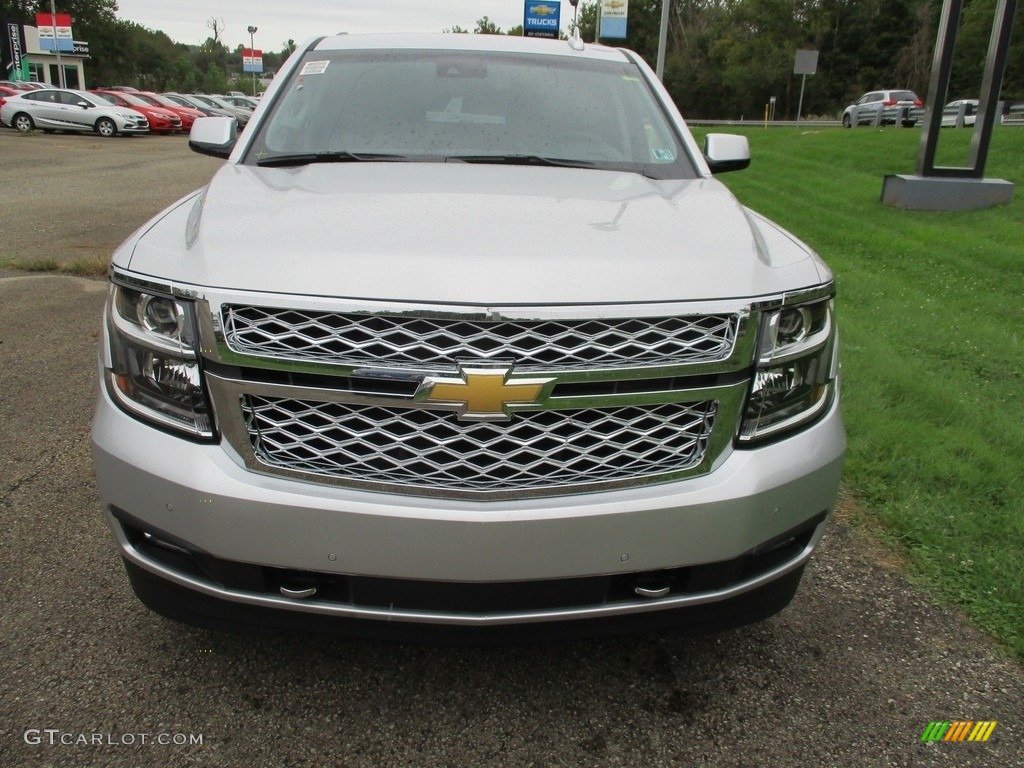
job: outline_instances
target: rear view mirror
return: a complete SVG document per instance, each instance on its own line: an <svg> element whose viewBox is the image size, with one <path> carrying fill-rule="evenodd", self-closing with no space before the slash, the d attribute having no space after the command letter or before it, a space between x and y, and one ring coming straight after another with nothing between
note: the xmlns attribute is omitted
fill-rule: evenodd
<svg viewBox="0 0 1024 768"><path fill-rule="evenodd" d="M708 134L705 138L703 154L713 174L721 173L745 169L750 165L751 158L748 139L744 136L729 134Z"/></svg>
<svg viewBox="0 0 1024 768"><path fill-rule="evenodd" d="M237 140L238 132L236 119L232 117L205 117L196 119L190 131L189 142L189 148L198 153L223 158L229 157Z"/></svg>

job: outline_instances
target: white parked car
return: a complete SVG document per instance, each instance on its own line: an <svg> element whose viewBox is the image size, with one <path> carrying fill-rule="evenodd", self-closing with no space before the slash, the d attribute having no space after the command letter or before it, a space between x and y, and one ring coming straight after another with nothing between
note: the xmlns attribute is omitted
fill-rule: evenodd
<svg viewBox="0 0 1024 768"><path fill-rule="evenodd" d="M804 243L738 201L713 174L745 168L751 161L746 137L711 134L701 150L655 74L636 53L579 42L478 35L339 35L310 41L287 61L244 134L229 117L197 118L189 138L192 149L227 159L206 188L175 202L115 251L101 346L101 389L93 427L94 461L102 507L137 595L152 608L176 619L213 626L271 625L441 637L458 630L513 640L535 632L603 632L669 626L700 632L755 621L778 611L791 600L836 500L844 453L833 273Z"/></svg>
<svg viewBox="0 0 1024 768"><path fill-rule="evenodd" d="M29 132L37 128L46 131L68 131L95 132L107 138L120 134L149 133L149 124L146 117L133 109L112 105L97 96L80 90L43 89L22 92L14 96L5 97L5 102L0 109L0 121L22 132Z"/></svg>
<svg viewBox="0 0 1024 768"><path fill-rule="evenodd" d="M979 100L975 99L961 99L950 102L944 107L941 122L942 127L954 127L958 126L958 121L962 115L962 125L966 127L974 126L976 122L979 104Z"/></svg>

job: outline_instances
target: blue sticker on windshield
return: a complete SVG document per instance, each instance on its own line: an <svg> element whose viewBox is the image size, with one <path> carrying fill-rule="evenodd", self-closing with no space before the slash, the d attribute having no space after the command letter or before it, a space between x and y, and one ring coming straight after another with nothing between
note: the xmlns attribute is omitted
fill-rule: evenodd
<svg viewBox="0 0 1024 768"><path fill-rule="evenodd" d="M673 151L668 149L652 149L652 154L655 160L662 162L672 162L676 159Z"/></svg>

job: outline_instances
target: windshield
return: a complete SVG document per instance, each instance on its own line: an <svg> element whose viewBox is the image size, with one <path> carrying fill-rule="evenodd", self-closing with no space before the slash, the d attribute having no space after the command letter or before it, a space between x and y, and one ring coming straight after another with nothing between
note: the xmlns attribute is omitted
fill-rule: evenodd
<svg viewBox="0 0 1024 768"><path fill-rule="evenodd" d="M273 110L262 123L246 161L267 165L286 164L289 157L310 162L326 158L483 162L558 161L550 164L632 170L657 178L693 178L697 173L639 69L634 64L552 55L426 50L310 51L274 101Z"/></svg>
<svg viewBox="0 0 1024 768"><path fill-rule="evenodd" d="M152 106L134 94L123 93L119 95L129 104L135 106Z"/></svg>
<svg viewBox="0 0 1024 768"><path fill-rule="evenodd" d="M182 96L165 94L164 98L166 98L175 104L190 108L195 108L197 105L188 99Z"/></svg>

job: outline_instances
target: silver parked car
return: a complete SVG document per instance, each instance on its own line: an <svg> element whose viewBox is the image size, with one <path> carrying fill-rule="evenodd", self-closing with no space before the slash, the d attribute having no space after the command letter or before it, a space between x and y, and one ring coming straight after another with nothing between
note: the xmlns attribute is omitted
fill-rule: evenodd
<svg viewBox="0 0 1024 768"><path fill-rule="evenodd" d="M233 95L229 94L216 97L236 107L247 110L251 112L260 104L255 98L242 95Z"/></svg>
<svg viewBox="0 0 1024 768"><path fill-rule="evenodd" d="M234 116L237 120L240 128L245 128L249 120L252 116L254 109L248 106L242 107L234 104L221 97L211 95L199 94L187 94L190 100L212 108L223 110Z"/></svg>
<svg viewBox="0 0 1024 768"><path fill-rule="evenodd" d="M103 328L100 390L92 435L102 509L138 597L151 608L177 619L214 627L269 625L446 639L455 631L510 640L548 632L634 631L654 626L700 632L759 620L790 602L836 500L844 452L833 275L821 259L795 237L740 203L713 174L743 169L751 160L745 137L712 133L700 148L653 71L633 52L570 41L474 35L341 35L312 40L287 60L245 134L228 118L198 118L189 137L194 150L227 159L208 186L169 206L115 251Z"/></svg>
<svg viewBox="0 0 1024 768"><path fill-rule="evenodd" d="M161 94L162 97L179 106L200 111L209 116L234 117L233 113L225 109L217 108L201 102L190 97L175 93L171 92Z"/></svg>
<svg viewBox="0 0 1024 768"><path fill-rule="evenodd" d="M855 125L869 125L878 122L882 124L894 124L898 121L905 127L913 127L923 118L925 111L924 104L912 90L879 90L866 93L843 111L842 122L844 127L849 128Z"/></svg>
<svg viewBox="0 0 1024 768"><path fill-rule="evenodd" d="M149 126L146 116L132 109L113 105L94 95L83 91L59 89L43 89L22 92L14 96L5 97L5 103L0 109L0 121L22 132L29 132L36 128L46 131L70 131L95 132L107 138L120 134L149 133Z"/></svg>

